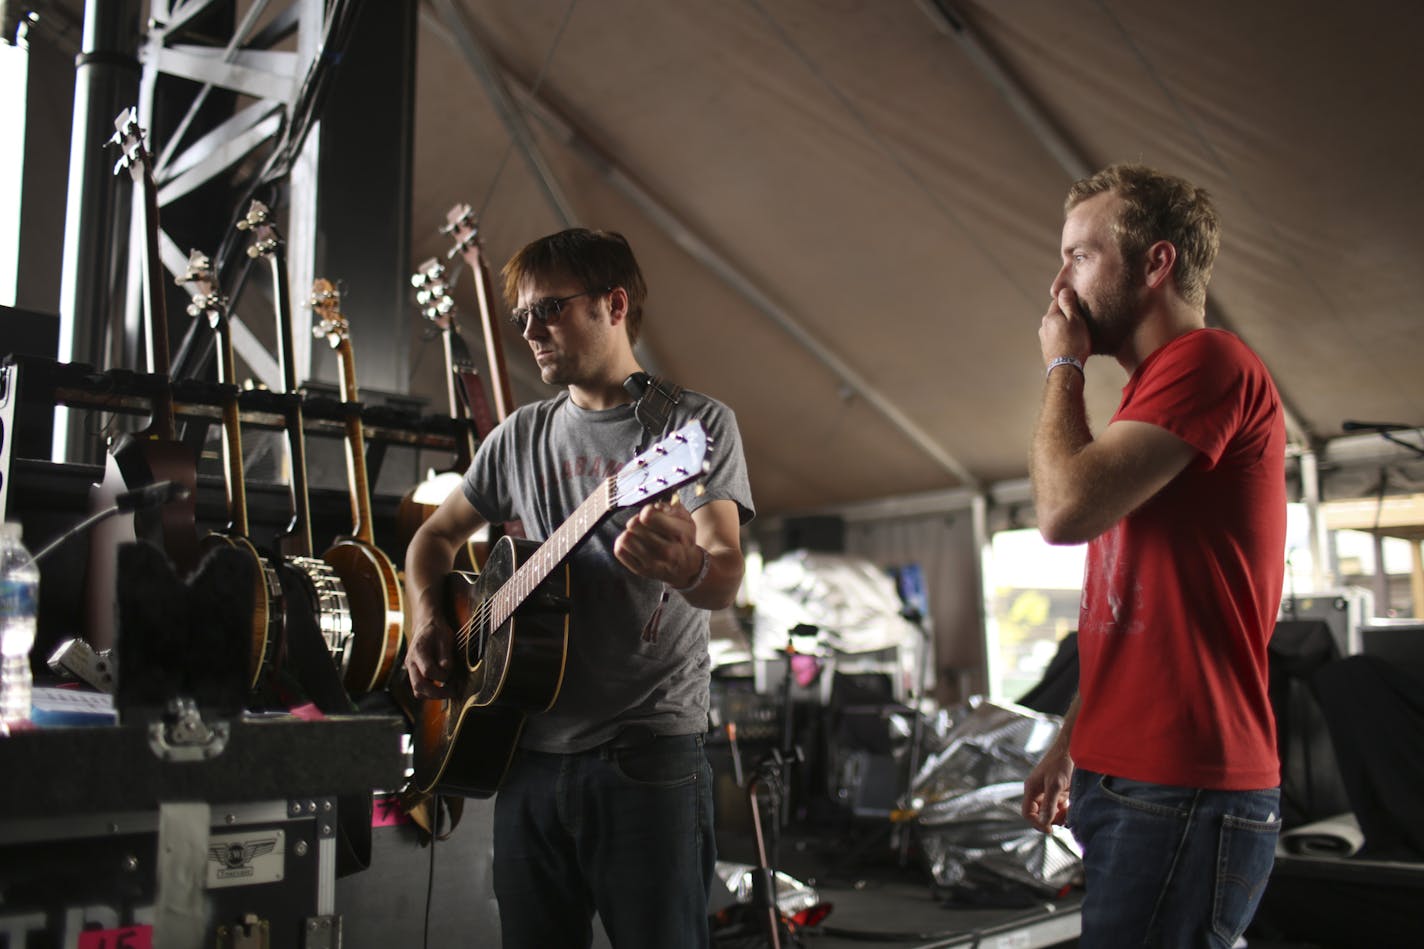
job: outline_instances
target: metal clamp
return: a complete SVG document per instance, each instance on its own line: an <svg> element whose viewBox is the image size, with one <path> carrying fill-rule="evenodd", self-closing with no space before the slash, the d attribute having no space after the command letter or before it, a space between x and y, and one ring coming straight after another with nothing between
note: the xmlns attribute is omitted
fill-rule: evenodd
<svg viewBox="0 0 1424 949"><path fill-rule="evenodd" d="M173 762L190 762L211 759L222 753L230 737L230 725L226 722L219 722L211 726L204 722L194 700L180 697L170 700L167 713L161 721L155 721L149 724L149 745L154 754L161 760Z"/></svg>

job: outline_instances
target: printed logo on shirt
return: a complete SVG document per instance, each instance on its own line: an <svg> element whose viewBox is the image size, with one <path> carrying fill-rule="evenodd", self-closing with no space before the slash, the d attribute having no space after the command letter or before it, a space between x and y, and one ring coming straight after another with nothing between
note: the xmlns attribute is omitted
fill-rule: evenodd
<svg viewBox="0 0 1424 949"><path fill-rule="evenodd" d="M583 455L563 459L561 463L562 477L566 480L589 477L600 478L607 478L617 473L622 466L619 462L610 459L584 456Z"/></svg>

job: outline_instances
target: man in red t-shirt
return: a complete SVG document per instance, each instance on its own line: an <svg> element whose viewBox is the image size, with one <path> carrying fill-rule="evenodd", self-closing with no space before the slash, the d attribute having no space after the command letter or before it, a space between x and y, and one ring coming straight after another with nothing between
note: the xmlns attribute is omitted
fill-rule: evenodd
<svg viewBox="0 0 1424 949"><path fill-rule="evenodd" d="M1234 335L1205 327L1204 296L1219 243L1217 216L1205 191L1142 166L1115 165L1074 184L1065 203L1062 261L1039 332L1047 379L1031 453L1031 477L1040 529L1050 544L1089 543L1079 630L1080 688L1058 738L1024 784L1023 816L1040 829L1066 822L1083 847L1086 891L1082 914L1084 946L1232 946L1249 923L1269 874L1280 825L1275 726L1267 694L1267 645L1282 595L1285 532L1284 421L1278 392L1261 361ZM1083 395L1085 363L1091 355L1113 356L1129 375L1115 417L1095 439L1088 426Z"/></svg>

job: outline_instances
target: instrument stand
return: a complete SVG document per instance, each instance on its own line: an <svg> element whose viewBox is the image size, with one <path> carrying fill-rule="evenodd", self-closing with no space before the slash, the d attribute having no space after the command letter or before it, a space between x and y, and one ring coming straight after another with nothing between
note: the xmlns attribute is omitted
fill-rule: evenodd
<svg viewBox="0 0 1424 949"><path fill-rule="evenodd" d="M930 630L923 614L916 608L908 606L901 612L903 616L916 627L921 636L917 666L917 679L915 692L908 704L912 712L910 743L907 759L907 770L903 802L907 808L911 800L913 783L920 764L920 752L924 734L924 715L921 706L923 702L931 650ZM910 827L897 822L894 826L898 837L898 862L902 869L907 865L911 838Z"/></svg>
<svg viewBox="0 0 1424 949"><path fill-rule="evenodd" d="M783 817L776 812L783 811L786 791L784 777L789 765L779 750L773 749L760 760L746 786L757 856L757 866L753 869L751 907L753 918L761 921L770 949L781 949L782 924L780 911L777 903L776 868L780 836L779 822ZM762 820L758 792L765 786L768 790L768 797L772 803L772 814L769 823ZM767 826L770 826L771 846L767 845Z"/></svg>

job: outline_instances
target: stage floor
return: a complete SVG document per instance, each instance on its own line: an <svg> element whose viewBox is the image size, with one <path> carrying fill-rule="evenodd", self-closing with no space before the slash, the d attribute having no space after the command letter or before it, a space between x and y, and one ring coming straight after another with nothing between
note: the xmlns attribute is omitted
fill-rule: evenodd
<svg viewBox="0 0 1424 949"><path fill-rule="evenodd" d="M888 835L874 828L848 827L789 831L782 841L775 862L782 872L816 889L821 902L831 904L831 912L820 924L800 930L801 945L823 949L894 947L901 949L935 949L964 946L1012 946L1016 949L1072 945L1079 931L1077 892L1055 900L1016 896L1004 905L968 905L950 902L934 888L929 872L913 852L903 861ZM719 859L748 864L755 863L755 846L750 836L718 835ZM765 937L717 941L718 946L765 946Z"/></svg>

